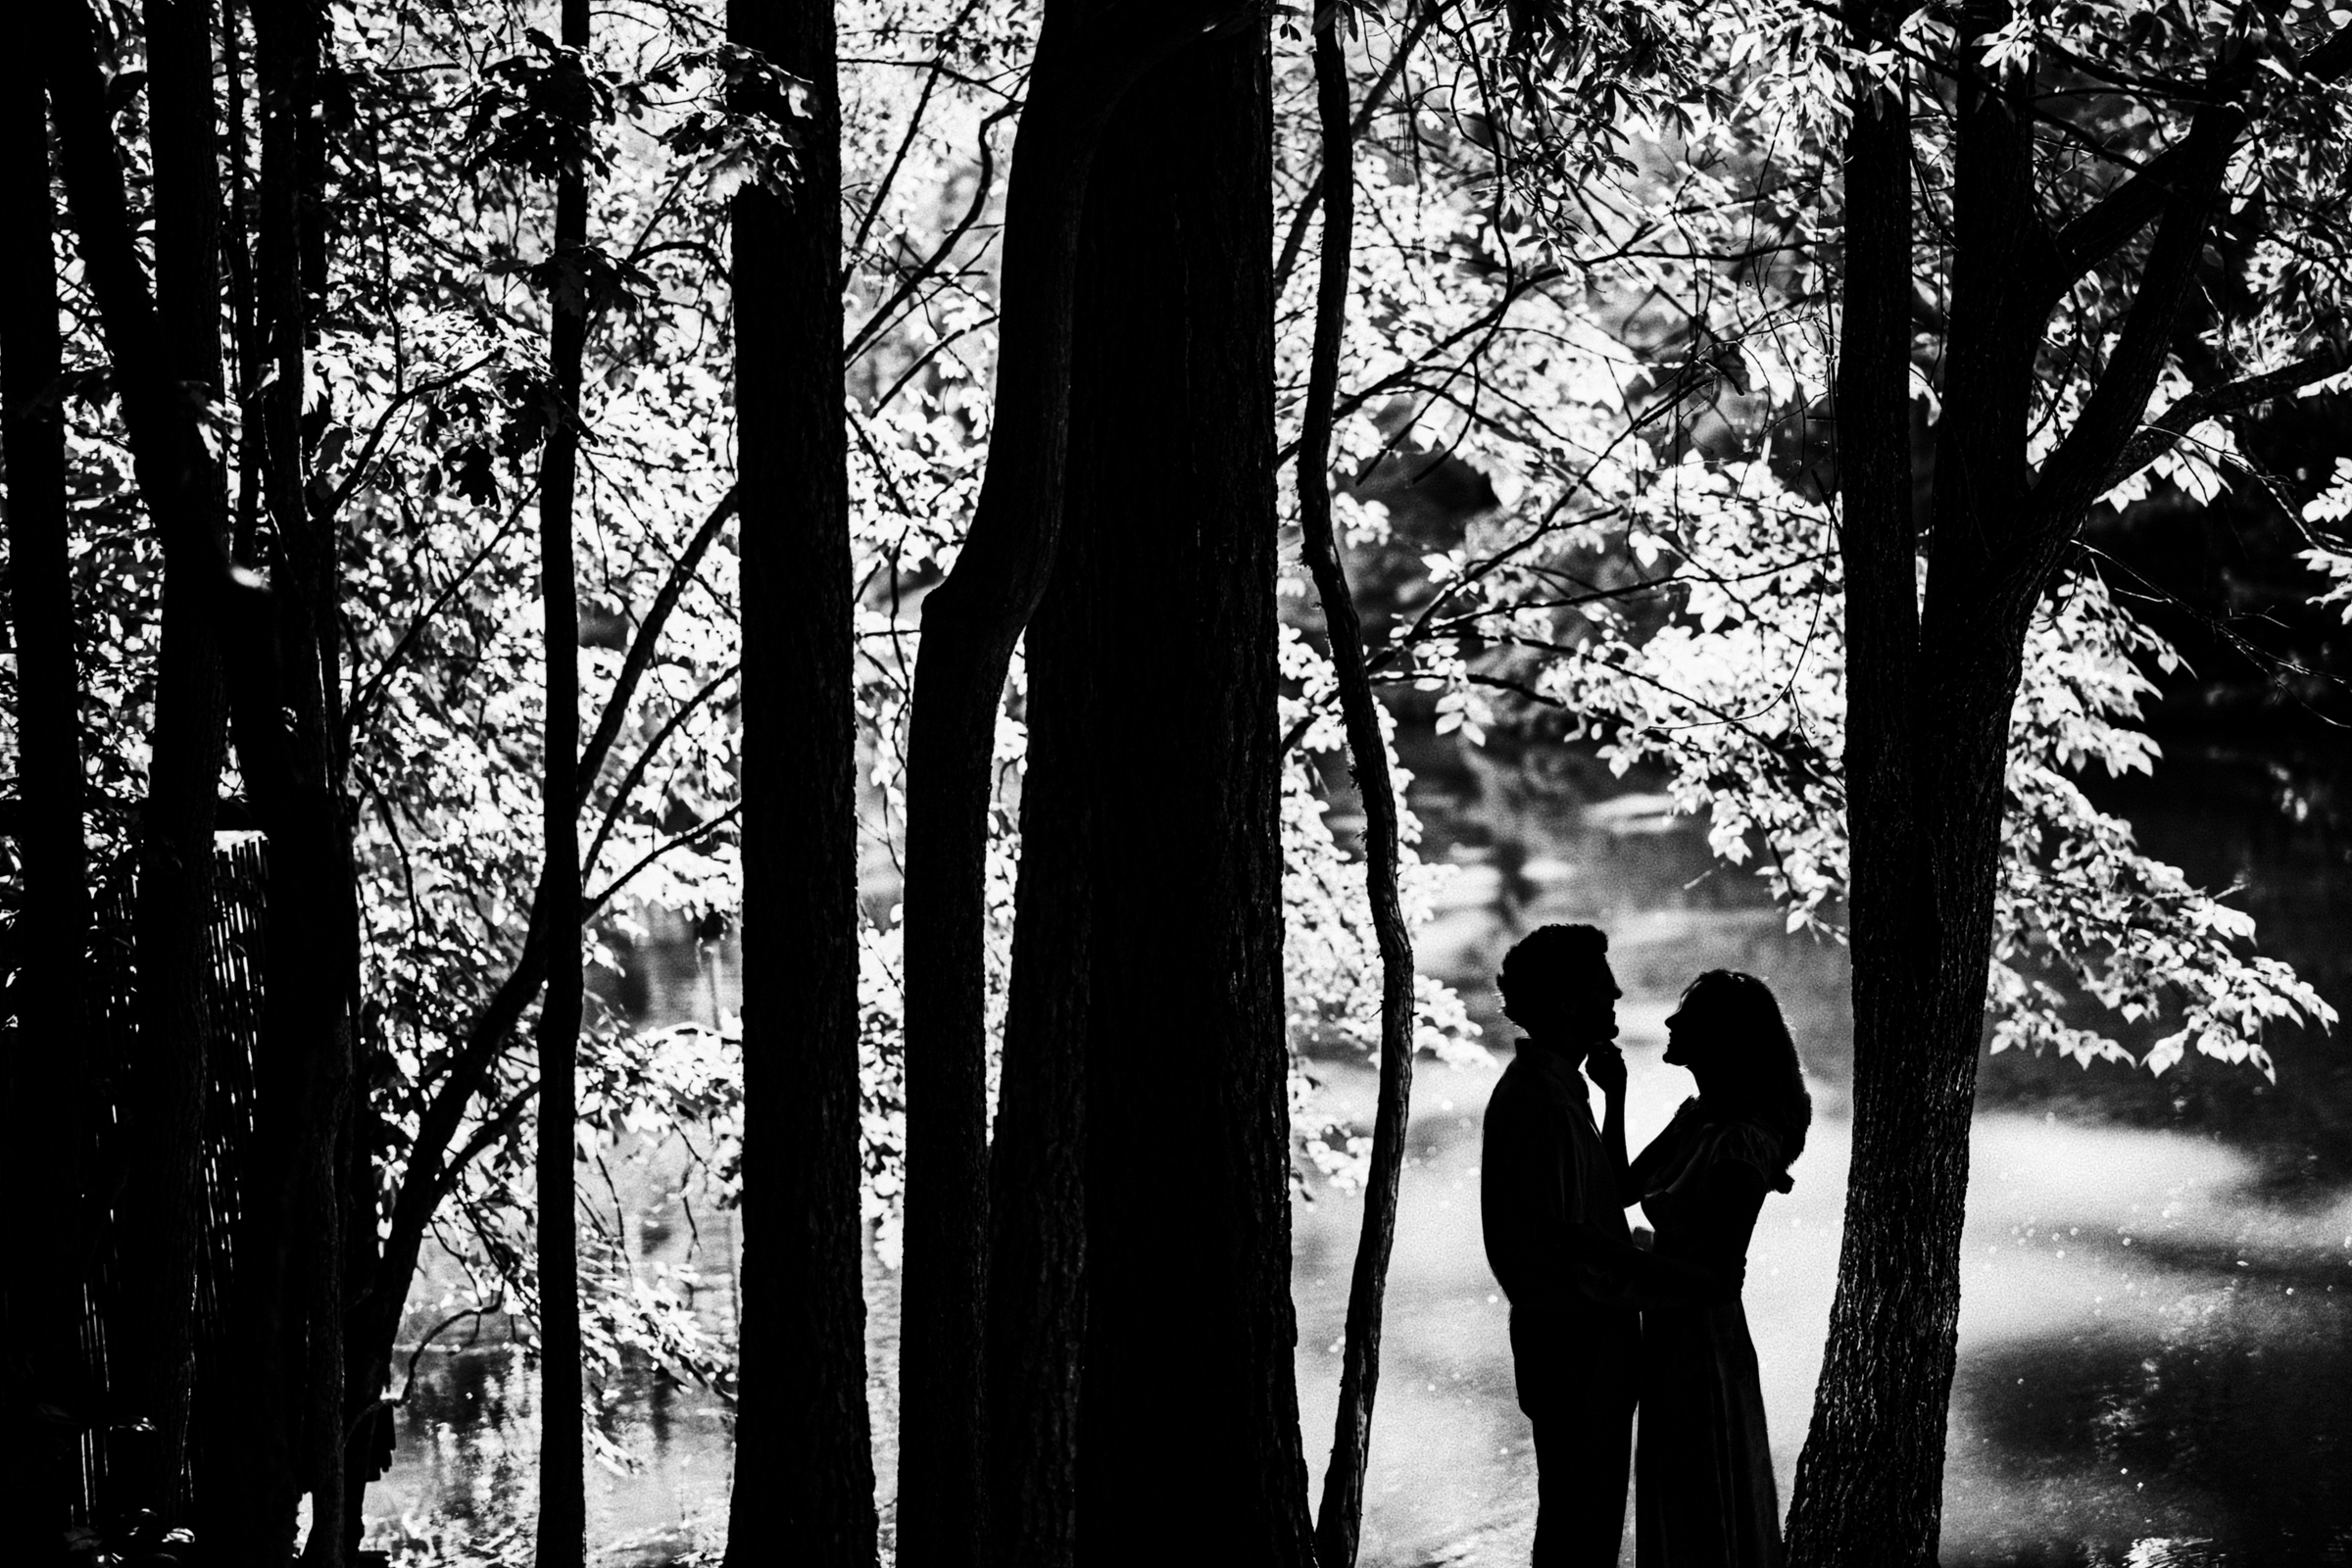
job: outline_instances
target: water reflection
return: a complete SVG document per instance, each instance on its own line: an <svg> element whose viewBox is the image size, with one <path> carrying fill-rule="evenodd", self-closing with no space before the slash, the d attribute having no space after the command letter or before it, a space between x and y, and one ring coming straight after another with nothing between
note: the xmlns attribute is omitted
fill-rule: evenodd
<svg viewBox="0 0 2352 1568"><path fill-rule="evenodd" d="M2160 1082L2120 1069L1993 1057L1975 1133L1959 1360L1947 1446L1944 1563L2137 1568L2352 1563L2352 1072L2339 1046L2303 1038L2281 1049L2279 1086L2197 1062ZM1809 1417L1835 1273L1845 1180L1846 972L1840 952L1788 936L1740 873L1715 870L1691 823L1663 816L1657 797L1624 796L1590 813L1528 789L1522 775L1475 763L1461 800L1415 803L1469 874L1419 947L1424 969L1481 987L1515 931L1545 919L1598 919L1611 930L1634 1079L1631 1131L1638 1140L1666 1121L1689 1080L1658 1062L1664 1013L1684 979L1714 964L1754 969L1776 984L1805 1052L1821 1119L1790 1195L1772 1200L1757 1233L1746 1293L1784 1499ZM1533 1528L1534 1461L1513 1394L1503 1313L1479 1244L1476 1146L1491 1071L1423 1068L1390 1289L1364 1534L1364 1568L1524 1563ZM369 1493L374 1537L481 1535L531 1515L535 1378L491 1325L473 1349L427 1352L391 1475ZM727 1412L711 1395L656 1377L640 1361L612 1393L608 1434L639 1458L635 1473L591 1472L591 1530L606 1568L653 1564L717 1539L726 1512ZM2343 1004L2352 986L2352 879L2327 823L2230 825L2181 802L2129 802L2144 840L2209 883L2245 876L2268 950L2290 957ZM1299 1394L1312 1482L1327 1456L1346 1295L1360 1215L1355 1200L1329 1193L1295 1210ZM731 953L682 935L638 956L627 984L651 1017L704 1016L734 995ZM700 1267L715 1287L735 1252L729 1215L689 1226L673 1171L621 1191L644 1258ZM883 1504L891 1503L896 1280L869 1269L869 1366ZM1322 1063L1335 1111L1368 1121L1373 1079L1358 1063ZM732 1293L710 1289L696 1309L724 1333ZM431 1300L455 1278L432 1277L418 1296Z"/></svg>
<svg viewBox="0 0 2352 1568"><path fill-rule="evenodd" d="M2047 1120L1996 1116L1979 1122L1980 1180L1970 1215L1961 1363L1955 1383L1953 1483L1947 1494L1947 1562L2125 1561L2132 1542L2168 1541L2157 1560L2292 1564L2342 1560L2352 1526L2352 1199L2322 1206L2266 1200L2258 1161L2206 1140L2132 1131L2069 1129Z"/></svg>
<svg viewBox="0 0 2352 1568"><path fill-rule="evenodd" d="M2168 1132L2076 1127L2042 1117L1992 1112L1976 1127L1959 1361L1949 1435L1942 1562L1953 1564L2319 1563L2341 1561L2352 1517L2352 1200L2319 1208L2262 1200L2257 1163L2208 1141ZM1419 1079L1427 1107L1404 1187L1369 1490L1367 1564L1524 1562L1532 1526L1533 1458L1513 1399L1503 1320L1477 1245L1475 1118L1490 1078L1431 1070ZM1756 1235L1746 1295L1784 1501L1808 1420L1834 1279L1850 1128L1833 1117L1820 1123L1789 1196L1770 1200ZM1326 1444L1356 1205L1327 1200L1299 1213L1300 1392L1316 1472ZM1635 1138L1662 1124L1682 1087L1657 1061L1659 1003L1628 1018Z"/></svg>

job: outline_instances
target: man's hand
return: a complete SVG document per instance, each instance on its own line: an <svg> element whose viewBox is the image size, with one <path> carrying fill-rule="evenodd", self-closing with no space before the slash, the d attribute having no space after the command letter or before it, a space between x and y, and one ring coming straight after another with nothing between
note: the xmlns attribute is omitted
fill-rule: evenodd
<svg viewBox="0 0 2352 1568"><path fill-rule="evenodd" d="M1592 1047L1584 1065L1585 1072L1605 1096L1615 1097L1625 1094L1627 1083L1627 1070L1622 1052L1613 1043L1601 1043Z"/></svg>

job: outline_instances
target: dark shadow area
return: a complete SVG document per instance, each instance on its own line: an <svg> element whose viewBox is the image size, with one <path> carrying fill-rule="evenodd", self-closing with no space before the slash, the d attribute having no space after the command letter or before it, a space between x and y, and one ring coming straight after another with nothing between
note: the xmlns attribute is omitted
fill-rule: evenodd
<svg viewBox="0 0 2352 1568"><path fill-rule="evenodd" d="M2298 1307L2271 1278L2251 1278L2180 1301L2161 1344L2096 1332L2009 1345L1965 1359L1955 1382L1955 1397L1991 1449L1986 1466L2040 1504L2003 1520L1963 1556L1945 1555L1944 1564L2119 1563L2133 1542L2178 1541L2159 1561L2287 1567L2343 1561L2352 1537L2352 1406L2342 1396L2352 1381L2352 1300L2339 1264L2333 1285L2298 1286Z"/></svg>

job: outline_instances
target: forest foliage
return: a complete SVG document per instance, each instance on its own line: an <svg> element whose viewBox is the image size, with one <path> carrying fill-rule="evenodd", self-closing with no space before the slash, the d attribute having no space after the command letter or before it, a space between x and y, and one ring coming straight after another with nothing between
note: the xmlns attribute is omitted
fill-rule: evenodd
<svg viewBox="0 0 2352 1568"><path fill-rule="evenodd" d="M1469 747L1506 731L1593 746L1612 768L1658 778L1727 864L1758 875L1792 929L1841 941L1846 871L1842 590L1831 404L1842 218L1838 160L1854 73L1910 81L1921 190L1913 420L1934 427L1950 267L1936 231L1953 167L1952 81L2030 52L2056 64L2035 106L2047 217L2083 211L2179 145L2208 58L2248 59L2268 89L2227 175L2230 217L2199 283L2209 306L2167 363L2157 405L2185 405L2219 380L2331 352L2339 368L2281 395L2345 400L2347 91L2282 65L2344 36L2326 1L2078 0L2022 9L1964 51L1953 7L1923 6L1866 49L1816 0L1502 8L1467 3L1343 9L1357 131L1354 242L1332 459L1347 559L1383 564L1395 599L1366 618L1372 675ZM424 1172L410 1158L495 996L524 962L540 868L539 456L564 420L546 349L555 301L588 313L577 498L584 921L603 975L663 930L722 934L739 901L739 619L727 221L744 187L792 196L807 87L726 40L716 6L612 0L585 53L555 43L547 9L493 0L337 0L322 57L325 275L304 360L313 508L334 521L361 933L360 1048L384 1224L421 1199L431 1238L469 1272L473 1298L410 1303L427 1317L494 1301L535 1311L528 1054L500 1049ZM859 980L865 1211L883 1263L896 1266L905 1147L899 917L906 727L922 599L955 564L987 461L1005 168L1039 27L1036 8L994 0L846 0L839 12L862 911ZM2010 738L1989 1044L2165 1069L2190 1052L2268 1070L2267 1032L2335 1017L2313 987L2260 951L2244 911L2147 853L2084 781L2163 765L2141 716L2174 653L2112 564L2082 548L2033 623ZM1313 1056L1378 1045L1381 984L1329 651L1285 487L1281 819L1295 1132L1301 1170L1356 1178L1367 1139L1315 1109ZM155 711L164 551L135 485L121 399L74 226L56 231L91 858L100 883L127 875ZM741 1101L734 1025L639 1028L603 986L585 1014L575 1134L583 1171L674 1139L723 1188L734 1180ZM1305 18L1276 7L1273 49L1279 440L1297 439L1313 319L1321 162ZM2217 416L2107 487L2105 506L2261 487L2307 529L2311 599L2352 612L2352 450L2312 481L2266 472ZM725 1389L732 1354L658 1269L629 1257L610 1203L588 1200L587 1349L607 1375L631 1351ZM2051 318L2034 415L2037 459L2074 425L2123 329L2136 239L2075 282ZM991 1016L1001 1028L1010 956L1026 707L1017 658L998 721L987 886ZM152 202L156 179L139 26L110 8L110 102L134 202ZM1398 527L1369 481L1467 464L1494 500L1437 540ZM232 3L219 37L230 212L250 213L260 108L238 89L252 19ZM245 409L230 395L200 410L248 565L263 498ZM1448 1060L1487 1059L1462 996L1420 978L1416 1044ZM553 251L554 170L575 156L590 170L587 246ZM1409 920L1425 922L1449 867L1420 860L1408 808L1401 891ZM232 390L267 376L230 290L219 322ZM1136 430L1132 482L1153 484L1153 430ZM1118 607L1130 636L1153 638L1149 602Z"/></svg>

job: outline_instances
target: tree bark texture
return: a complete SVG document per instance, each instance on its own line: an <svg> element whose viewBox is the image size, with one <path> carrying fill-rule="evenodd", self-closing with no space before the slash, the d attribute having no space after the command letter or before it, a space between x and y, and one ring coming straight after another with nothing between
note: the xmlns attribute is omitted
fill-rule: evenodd
<svg viewBox="0 0 2352 1568"><path fill-rule="evenodd" d="M1843 1241L1825 1363L1788 1524L1793 1565L1933 1565L1937 1554L1945 1435L1960 1298L1959 1251L1999 861L2008 733L2030 620L2139 424L2189 298L2194 265L2215 216L2230 144L2244 117L2228 105L2208 106L2173 154L2155 193L2132 181L2053 237L2039 216L2030 124L2031 69L2000 81L1960 81L1951 225L1952 278L1925 589L1919 590L1908 424L1913 227L1909 128L1898 98L1875 93L1857 102L1846 153L1846 267L1837 404L1848 648L1847 788L1855 1045L1853 1150ZM2045 317L2071 281L2160 218L2123 330L2082 416L2036 474L2029 463L2029 421ZM1866 34L1883 24L1857 7L1848 23Z"/></svg>
<svg viewBox="0 0 2352 1568"><path fill-rule="evenodd" d="M539 1075L536 1229L540 1317L540 1452L536 1558L539 1568L579 1568L585 1553L584 1455L575 1174L576 1093L574 1071L583 1002L582 940L576 919L555 921L548 952L545 989L535 1032ZM548 434L541 467L540 535L546 673L543 778L543 878L557 899L578 899L581 878L576 777L580 746L578 642L573 520L587 305L582 289L552 287L550 364L557 411ZM552 252L559 269L586 248L586 169L576 156L559 173ZM561 44L585 52L590 42L588 0L563 0ZM586 82L580 81L570 109L584 124L588 115Z"/></svg>
<svg viewBox="0 0 2352 1568"><path fill-rule="evenodd" d="M27 1255L40 1263L11 1270L6 1283L5 1446L0 1447L0 1511L25 1541L61 1542L75 1492L74 1428L98 1413L78 1332L93 1217L88 1212L85 957L90 916L83 819L75 625L71 575L49 129L37 51L19 47L0 55L0 204L13 219L0 240L0 442L4 442L12 631L17 669L19 903L10 1005L15 1031L5 1074L6 1102L26 1108L11 1146L12 1190L20 1194Z"/></svg>
<svg viewBox="0 0 2352 1568"><path fill-rule="evenodd" d="M1214 0L1176 0L1139 16L1124 8L1051 0L1016 137L1007 190L1000 301L1000 344L988 468L957 564L924 602L908 735L905 917L907 1155L897 1549L906 1568L965 1568L985 1555L983 1425L989 1179L985 1090L984 873L996 722L1010 654L1047 584L1059 525L1069 400L1071 300L1082 200L1103 122L1132 81L1200 33Z"/></svg>
<svg viewBox="0 0 2352 1568"><path fill-rule="evenodd" d="M728 36L810 84L809 116L790 206L754 187L735 198L732 260L744 651L744 1245L734 1478L727 1539L730 1568L776 1560L853 1568L877 1561L876 1517L865 1375L861 1267L853 602L843 382L838 74L831 0L731 0Z"/></svg>
<svg viewBox="0 0 2352 1568"><path fill-rule="evenodd" d="M1353 163L1345 45L1336 12L1314 31L1314 58L1323 147L1323 246L1319 270L1316 321L1298 465L1303 554L1321 599L1356 783L1364 808L1368 896L1382 965L1382 1012L1378 1091L1361 1231L1351 1276L1333 1446L1316 1521L1316 1551L1321 1568L1353 1568L1359 1546L1365 1475L1378 1379L1386 1277L1393 1247L1409 1108L1416 1015L1412 947L1400 901L1398 812L1377 703L1366 668L1360 623L1338 553L1331 517L1330 442L1351 268Z"/></svg>
<svg viewBox="0 0 2352 1568"><path fill-rule="evenodd" d="M1885 1120L1886 1082L1902 1069L1909 1031L1884 1032L1888 1010L1908 1001L1899 901L1908 888L1895 859L1918 833L1912 820L1907 723L1917 628L1909 405L1912 190L1907 104L1898 93L1861 96L1850 123L1844 160L1846 233L1836 431L1849 650L1845 771L1851 847L1850 918L1856 1021L1856 1153L1829 1354L1792 1498L1788 1541L1791 1563L1852 1562L1853 1533L1874 1513L1884 1517L1882 1542L1907 1544L1888 1563L1914 1562L1923 1530L1932 1538L1938 1496L1918 1483L1939 1477L1951 1352L1939 1348L1957 1309L1919 1299L1920 1321L1883 1321L1916 1298L1888 1287L1901 1263L1878 1232L1882 1187L1900 1189L1907 1166L1889 1141L1864 1152L1865 1128ZM1952 1196L1949 1179L1921 1196L1932 1227ZM1864 1076L1875 1086L1872 1112L1860 1108Z"/></svg>
<svg viewBox="0 0 2352 1568"><path fill-rule="evenodd" d="M262 0L252 8L262 131L254 326L246 341L268 359L267 375L255 374L254 474L267 496L269 593L230 653L238 760L270 844L263 1022L255 1065L254 1131L242 1173L235 1251L239 1397L219 1411L226 1433L225 1495L212 1500L216 1521L208 1535L243 1560L281 1561L290 1551L299 1497L314 1499L306 1563L339 1563L346 1540L344 1313L345 1137L356 1044L352 1008L358 986L358 905L343 790L344 751L340 711L340 591L333 516L312 510L303 416L312 293L302 272L307 229L318 209L313 108L324 30L315 0Z"/></svg>
<svg viewBox="0 0 2352 1568"><path fill-rule="evenodd" d="M157 2L148 11L150 121L156 142L153 295L139 260L107 101L94 18L76 0L51 0L41 40L68 204L128 427L136 481L166 552L164 611L133 940L138 984L137 1052L128 1115L130 1158L117 1214L124 1299L137 1307L109 1329L116 1408L155 1424L145 1476L123 1470L122 1503L176 1513L194 1362L193 1297L202 1227L200 1175L210 1026L205 998L213 894L213 827L225 743L225 702L216 617L224 577L221 477L200 435L198 410L220 392L217 223L220 196L213 115L210 6Z"/></svg>
<svg viewBox="0 0 2352 1568"><path fill-rule="evenodd" d="M1096 874L1086 1095L1086 1314L1078 1470L1078 1560L1090 1564L1216 1563L1304 1568L1315 1560L1295 1388L1278 801L1269 91L1266 30L1256 23L1198 45L1152 71L1122 104L1106 136L1085 211L1071 412L1069 516L1095 542L1094 603L1126 609L1099 637L1096 676L1119 701L1101 705L1096 766L1119 791L1116 816L1105 814Z"/></svg>
<svg viewBox="0 0 2352 1568"><path fill-rule="evenodd" d="M1108 781L1096 764L1100 718L1096 669L1101 635L1093 514L1077 514L1066 519L1053 577L1025 639L1028 747L1021 785L1021 840L1009 996L991 1161L986 1412L991 1563L997 1568L1067 1568L1075 1561L1079 1402L1085 1313L1085 1066L1090 1008L1094 869Z"/></svg>

